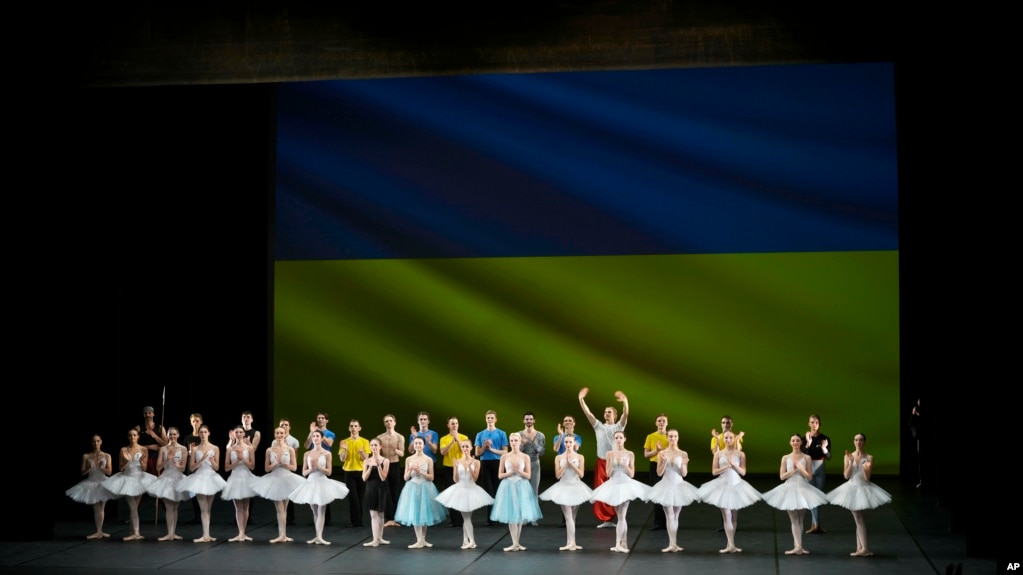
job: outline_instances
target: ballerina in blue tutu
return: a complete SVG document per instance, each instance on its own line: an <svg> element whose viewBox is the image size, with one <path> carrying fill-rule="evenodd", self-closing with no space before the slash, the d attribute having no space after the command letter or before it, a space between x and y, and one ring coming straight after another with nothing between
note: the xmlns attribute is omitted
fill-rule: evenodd
<svg viewBox="0 0 1023 575"><path fill-rule="evenodd" d="M438 491L433 483L434 475L434 463L433 458L424 454L425 443L422 437L415 437L412 446L414 454L406 459L404 478L406 482L399 497L395 513L395 521L401 524L413 526L416 537L416 542L407 546L411 549L428 548L434 546L426 540L427 526L439 524L448 516L445 507L437 502Z"/></svg>
<svg viewBox="0 0 1023 575"><path fill-rule="evenodd" d="M521 531L523 523L538 521L542 516L536 495L529 480L531 472L530 457L521 451L522 436L517 432L509 435L508 439L511 450L500 458L498 476L501 480L490 515L490 520L508 524L512 545L504 548L504 551L525 551L526 547L520 544Z"/></svg>

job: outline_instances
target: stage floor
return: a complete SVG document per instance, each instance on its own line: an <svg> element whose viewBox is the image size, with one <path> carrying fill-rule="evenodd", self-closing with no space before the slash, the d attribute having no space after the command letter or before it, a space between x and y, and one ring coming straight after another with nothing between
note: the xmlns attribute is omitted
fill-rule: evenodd
<svg viewBox="0 0 1023 575"><path fill-rule="evenodd" d="M345 500L332 505L333 522L323 532L331 546L306 545L313 535L309 506L298 506L295 524L287 529L295 544L269 544L278 535L273 507L265 500L253 500L253 524L247 529L254 542L230 543L226 540L237 534L231 503L216 500L211 530L216 543L195 544L190 540L201 535L201 526L191 523L191 504L182 504L179 532L186 540L169 543L155 540L166 532L161 509L159 526L154 524L154 501L145 498L142 508L144 542L125 542L127 505L122 501L108 507L105 530L113 535L108 540L88 541L84 537L94 530L89 510L84 505L82 518L57 521L51 541L0 542L0 571L6 573L84 575L175 573L198 575L245 572L264 573L467 575L536 575L559 572L592 575L649 575L668 572L734 574L835 575L866 573L945 574L949 564L962 564L962 573L994 573L996 560L965 557L965 535L951 528L947 511L931 496L893 478L875 481L894 495L892 504L865 513L870 547L876 556L868 558L849 557L855 546L854 524L850 512L832 506L820 510L826 533L804 535L804 546L811 554L787 557L783 552L793 546L788 516L761 503L740 512L736 543L743 553L723 555L717 551L726 545L718 509L701 503L682 509L678 541L685 549L682 553L661 553L668 540L665 531L654 529L652 504L633 503L628 512L630 553L613 553L615 529L600 529L589 505L579 509L577 543L585 549L573 552L557 551L566 541L559 508L543 502L544 519L536 527L524 526L522 536L525 552L502 552L510 543L506 525L487 527L481 510L474 515L477 549L461 550L462 530L441 525L429 528L427 538L433 549L406 549L415 539L411 527L387 528L384 536L393 544L372 549L361 546L370 539L370 528L348 528L348 509ZM775 477L752 478L751 483L763 492L778 483ZM829 489L840 483L832 478Z"/></svg>

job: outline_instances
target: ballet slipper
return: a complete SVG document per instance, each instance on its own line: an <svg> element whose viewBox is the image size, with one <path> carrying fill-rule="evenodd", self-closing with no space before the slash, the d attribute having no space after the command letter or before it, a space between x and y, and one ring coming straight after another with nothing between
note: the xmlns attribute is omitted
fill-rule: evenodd
<svg viewBox="0 0 1023 575"><path fill-rule="evenodd" d="M572 545L564 545L566 546L559 547L559 551L565 551L574 550L574 546Z"/></svg>
<svg viewBox="0 0 1023 575"><path fill-rule="evenodd" d="M417 549L424 548L425 546L423 542L420 541L416 541L418 542L408 545L409 550L410 549Z"/></svg>
<svg viewBox="0 0 1023 575"><path fill-rule="evenodd" d="M424 540L423 545L427 548L432 548L433 546L433 544L428 542Z"/></svg>
<svg viewBox="0 0 1023 575"><path fill-rule="evenodd" d="M383 545L389 545L392 543L388 540L380 539L379 542Z"/></svg>
<svg viewBox="0 0 1023 575"><path fill-rule="evenodd" d="M508 552L517 550L516 549L516 547L513 543L513 545L503 548L503 551Z"/></svg>
<svg viewBox="0 0 1023 575"><path fill-rule="evenodd" d="M92 540L99 539L103 536L102 535L101 533L93 533L95 534L91 534L86 537L87 540Z"/></svg>
<svg viewBox="0 0 1023 575"><path fill-rule="evenodd" d="M364 547L377 547L380 545L378 541L374 540L363 544Z"/></svg>
<svg viewBox="0 0 1023 575"><path fill-rule="evenodd" d="M168 534L157 539L159 541L170 541L174 539L174 535L172 534Z"/></svg>

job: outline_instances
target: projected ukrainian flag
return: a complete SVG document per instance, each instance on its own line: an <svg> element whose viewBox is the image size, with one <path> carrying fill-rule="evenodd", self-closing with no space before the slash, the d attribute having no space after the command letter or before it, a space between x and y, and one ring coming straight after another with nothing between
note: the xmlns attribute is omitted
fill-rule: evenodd
<svg viewBox="0 0 1023 575"><path fill-rule="evenodd" d="M805 431L808 414L818 413L837 453L850 447L853 433L866 432L879 473L897 473L899 436L898 207L892 67L887 64L838 65L385 79L281 85L279 92L274 301L274 413L302 424L327 410L339 435L351 418L361 419L366 436L379 433L383 414L395 413L405 433L419 410L429 411L440 434L449 415L457 416L469 437L482 428L485 410L496 409L502 429L519 430L524 410L537 412L537 427L551 437L563 415L575 415L587 455L596 447L577 400L579 388L590 387L587 403L598 415L619 388L630 397L629 446L638 451L657 414L666 412L697 472L710 470L709 432L727 412L747 437L744 445L752 472L774 473L791 433Z"/></svg>

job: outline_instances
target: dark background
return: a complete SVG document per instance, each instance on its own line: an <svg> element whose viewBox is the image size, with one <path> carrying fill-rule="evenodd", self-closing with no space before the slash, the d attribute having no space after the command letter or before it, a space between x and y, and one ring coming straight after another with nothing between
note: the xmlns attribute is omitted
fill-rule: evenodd
<svg viewBox="0 0 1023 575"><path fill-rule="evenodd" d="M981 475L1006 473L981 464L982 448L1002 443L997 420L1011 419L1011 409L991 409L1014 376L999 360L1008 350L1003 307L1013 260L999 254L1012 226L1003 225L1014 186L1002 118L1006 79L990 70L999 49L974 35L969 15L931 11L904 13L873 4L826 6L808 3L762 2L709 7L697 2L518 3L499 7L458 3L414 8L312 7L266 8L242 1L212 7L139 5L75 8L43 39L21 45L32 57L19 59L8 88L11 129L7 211L12 315L8 403L17 437L30 438L32 449L16 451L42 473L39 513L30 514L28 528L4 529L3 538L48 538L52 518L67 511L62 491L77 480L78 461L92 433L104 433L106 451L115 452L147 403L161 411L161 391L167 386L166 423L186 427L188 414L200 404L207 420L234 423L247 407L264 433L270 423L270 333L274 82L404 75L871 61L895 61L899 142L902 368L903 428L916 395L923 395L932 424L927 440L935 455L935 488L974 555L993 555L999 539L986 528L999 511L973 504L963 484ZM913 460L903 457L903 477L913 482Z"/></svg>

